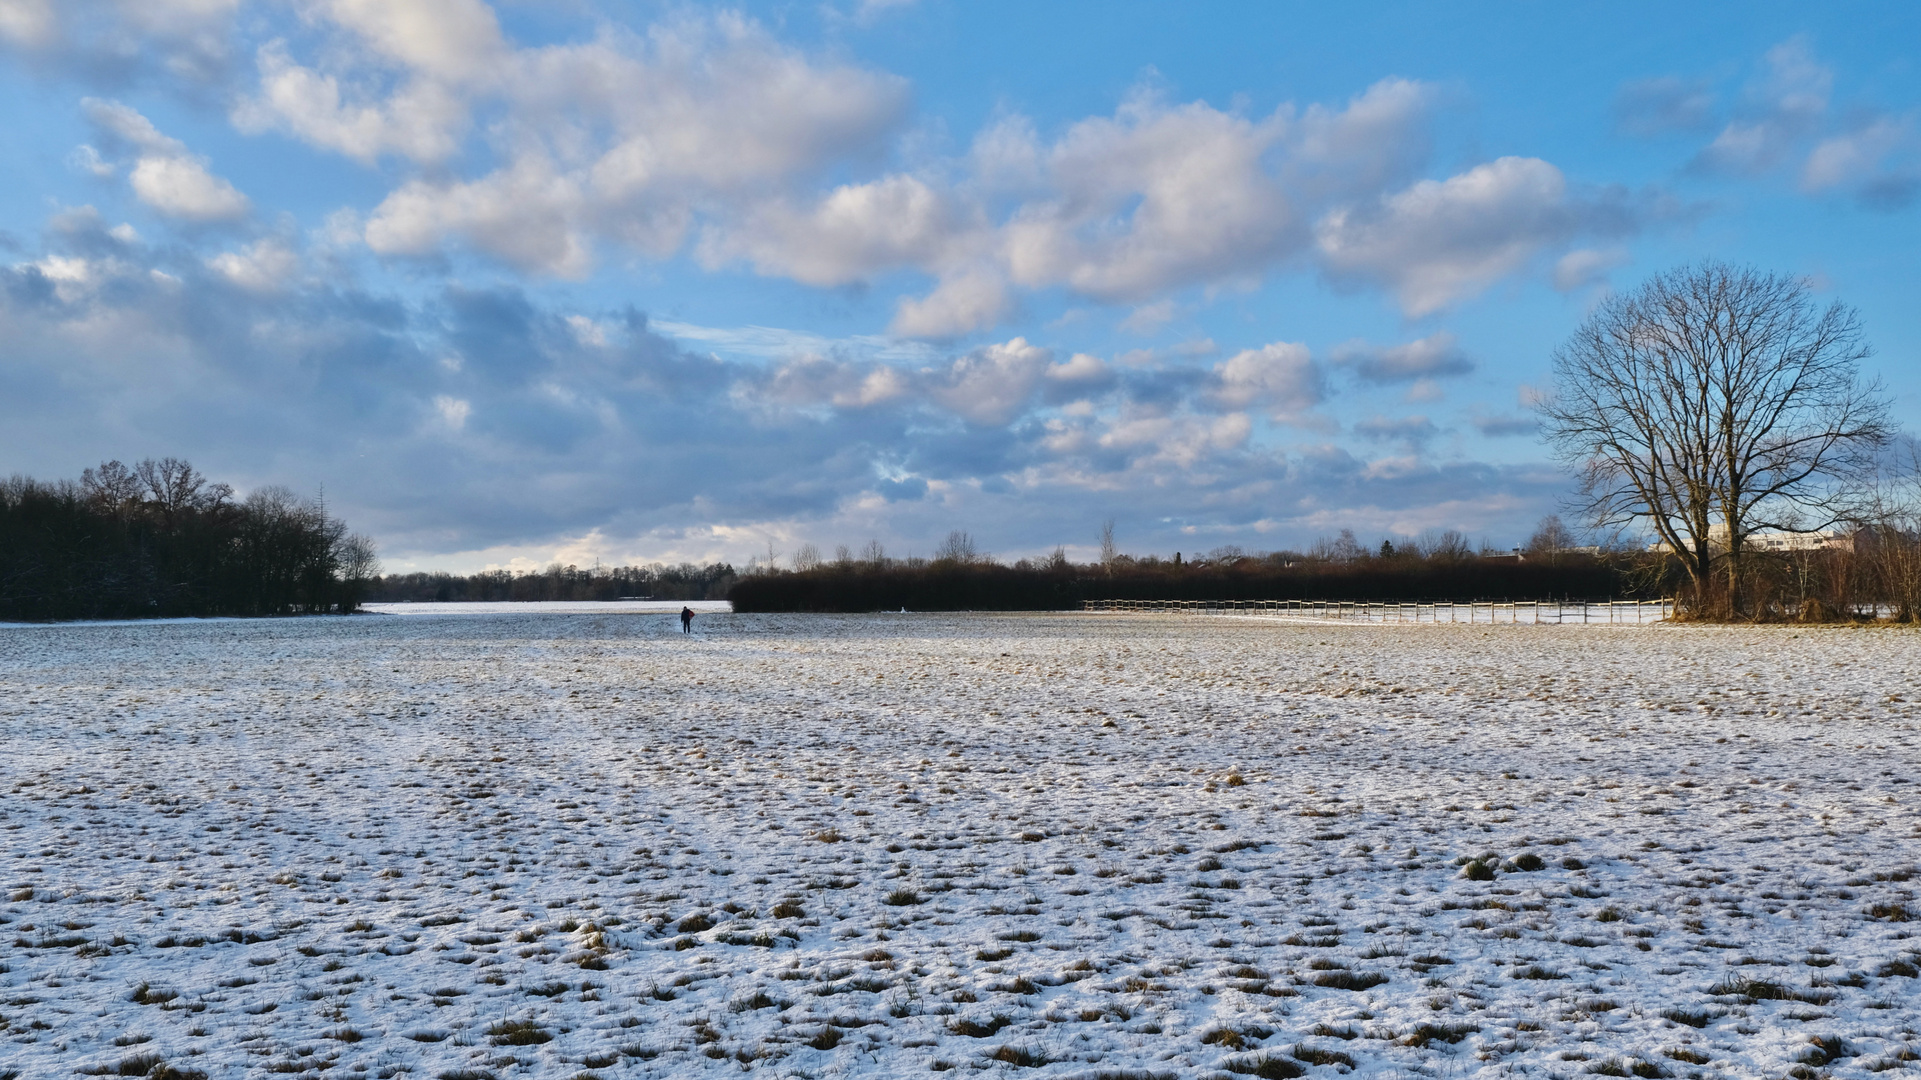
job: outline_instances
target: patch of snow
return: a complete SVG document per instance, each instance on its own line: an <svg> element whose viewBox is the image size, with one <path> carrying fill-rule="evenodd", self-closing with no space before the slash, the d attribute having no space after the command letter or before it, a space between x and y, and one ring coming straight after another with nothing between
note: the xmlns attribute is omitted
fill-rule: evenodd
<svg viewBox="0 0 1921 1080"><path fill-rule="evenodd" d="M59 625L0 639L0 1075L63 1076L166 1064L222 1080L267 1072L345 1077L538 1076L897 1075L989 1067L1028 1076L1292 1074L1780 1076L1797 1067L1863 1077L1916 1058L1917 988L1917 638L1886 629L1368 625L1080 615L701 616L690 639L672 618L511 608L488 616Z"/></svg>

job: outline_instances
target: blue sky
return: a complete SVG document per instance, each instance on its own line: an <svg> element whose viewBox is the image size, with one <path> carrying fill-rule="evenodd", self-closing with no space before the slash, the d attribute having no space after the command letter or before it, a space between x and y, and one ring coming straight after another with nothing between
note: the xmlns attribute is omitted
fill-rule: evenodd
<svg viewBox="0 0 1921 1080"><path fill-rule="evenodd" d="M785 556L807 543L926 553L956 527L999 556L1091 551L1110 517L1125 551L1297 548L1349 526L1369 542L1450 527L1499 546L1519 542L1568 490L1532 432L1526 401L1547 389L1548 357L1599 297L1670 266L1709 257L1807 276L1819 293L1858 306L1901 422L1921 422L1916 194L1921 194L1921 13L1910 4L1214 5L891 2L701 6L462 0L0 0L0 469L57 478L109 457L182 456L244 488L276 482L314 493L379 544L390 570Z"/></svg>

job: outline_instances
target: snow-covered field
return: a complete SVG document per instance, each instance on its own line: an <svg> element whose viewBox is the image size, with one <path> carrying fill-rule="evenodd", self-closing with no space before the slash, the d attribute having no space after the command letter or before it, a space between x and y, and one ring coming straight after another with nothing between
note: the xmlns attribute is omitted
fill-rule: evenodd
<svg viewBox="0 0 1921 1080"><path fill-rule="evenodd" d="M10 628L0 635L0 1076L629 1077L761 1071L819 1077L988 1069L1024 1076L1415 1075L1857 1076L1908 1068L1921 1052L1916 720L1921 637L1883 630L1344 625L1125 615L701 616L688 639L670 615L536 613Z"/></svg>
<svg viewBox="0 0 1921 1080"><path fill-rule="evenodd" d="M368 613L415 616L421 615L582 614L604 615L619 614L678 613L684 606L698 613L731 612L731 605L725 601L628 600L622 601L448 602L411 602L377 603L365 605Z"/></svg>

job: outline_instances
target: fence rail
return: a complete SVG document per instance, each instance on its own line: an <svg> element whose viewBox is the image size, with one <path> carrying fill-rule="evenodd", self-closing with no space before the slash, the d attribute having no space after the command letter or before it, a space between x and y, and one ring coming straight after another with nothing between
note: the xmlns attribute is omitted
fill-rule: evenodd
<svg viewBox="0 0 1921 1080"><path fill-rule="evenodd" d="M1632 625L1661 621L1674 615L1673 599L1617 601L1508 601L1430 602L1310 600L1279 601L1091 600L1082 602L1084 612L1200 615L1306 619L1376 623L1559 624Z"/></svg>

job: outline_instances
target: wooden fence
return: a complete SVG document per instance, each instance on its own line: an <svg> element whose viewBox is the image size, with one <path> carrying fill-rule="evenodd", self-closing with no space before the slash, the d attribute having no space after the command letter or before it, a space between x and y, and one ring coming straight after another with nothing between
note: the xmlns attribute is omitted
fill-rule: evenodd
<svg viewBox="0 0 1921 1080"><path fill-rule="evenodd" d="M1107 613L1186 614L1414 624L1440 623L1493 624L1581 624L1630 625L1657 622L1673 616L1673 599L1594 601L1513 600L1452 602L1302 600L1280 601L1084 600L1082 611Z"/></svg>

